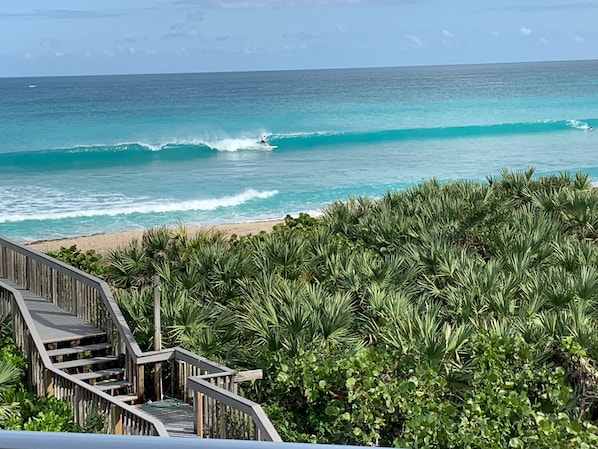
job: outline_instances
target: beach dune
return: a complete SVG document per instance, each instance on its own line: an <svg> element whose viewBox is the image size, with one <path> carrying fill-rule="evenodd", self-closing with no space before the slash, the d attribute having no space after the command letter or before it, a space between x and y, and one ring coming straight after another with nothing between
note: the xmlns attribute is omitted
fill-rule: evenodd
<svg viewBox="0 0 598 449"><path fill-rule="evenodd" d="M69 248L74 245L81 251L94 250L100 253L105 253L111 250L126 247L133 239L141 239L145 229L140 229L111 233L102 233L85 236L44 240L37 241L26 243L27 246L41 252L55 251L63 247ZM202 231L209 231L213 230L222 232L229 236L234 234L239 235L259 234L262 231L270 232L275 225L283 222L283 220L270 220L266 221L262 221L226 224L209 226L185 226L185 228L190 235Z"/></svg>

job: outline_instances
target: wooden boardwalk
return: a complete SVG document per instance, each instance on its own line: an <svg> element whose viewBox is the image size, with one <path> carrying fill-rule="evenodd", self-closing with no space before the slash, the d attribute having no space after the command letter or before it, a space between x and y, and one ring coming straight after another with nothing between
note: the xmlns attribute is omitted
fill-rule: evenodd
<svg viewBox="0 0 598 449"><path fill-rule="evenodd" d="M84 321L25 289L11 281L1 278L5 284L20 291L35 325L37 331L44 343L70 341L88 337L101 336L105 334L102 330Z"/></svg>
<svg viewBox="0 0 598 449"><path fill-rule="evenodd" d="M27 290L15 283L4 278L0 278L3 283L19 291L23 298L34 323L34 325L44 344L49 343L74 341L86 338L105 336L103 331L89 323L84 321ZM194 411L191 405L184 403L171 403L167 401L163 403L150 403L138 404L134 406L143 412L161 421L170 436L183 437L195 437L194 428Z"/></svg>
<svg viewBox="0 0 598 449"><path fill-rule="evenodd" d="M194 413L193 406L185 403L172 403L167 400L163 402L145 403L136 406L144 412L161 421L164 425L170 436L177 437L195 437L194 426Z"/></svg>

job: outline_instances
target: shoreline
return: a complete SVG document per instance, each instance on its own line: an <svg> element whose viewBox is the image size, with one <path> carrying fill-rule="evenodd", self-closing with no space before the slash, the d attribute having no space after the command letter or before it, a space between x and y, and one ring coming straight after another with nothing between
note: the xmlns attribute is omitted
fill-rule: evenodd
<svg viewBox="0 0 598 449"><path fill-rule="evenodd" d="M81 251L95 250L98 253L103 254L111 250L126 247L133 239L140 239L147 229L129 230L110 233L99 233L90 235L74 237L67 237L43 240L38 240L24 243L25 246L40 252L56 251L63 247L69 248L74 245ZM259 221L199 226L183 226L191 236L201 231L219 231L230 237L232 234L241 235L258 234L263 231L268 232L277 224L284 223L284 219ZM176 229L176 226L167 229Z"/></svg>

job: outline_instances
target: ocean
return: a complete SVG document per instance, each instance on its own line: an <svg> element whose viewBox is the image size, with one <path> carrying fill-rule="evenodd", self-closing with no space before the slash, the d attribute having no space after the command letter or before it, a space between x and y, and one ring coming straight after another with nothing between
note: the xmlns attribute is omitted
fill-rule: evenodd
<svg viewBox="0 0 598 449"><path fill-rule="evenodd" d="M16 78L0 78L0 235L20 242L171 225L205 225L281 218L301 212L317 213L333 201L361 195L377 197L392 189L403 189L430 178L485 180L487 176L498 176L501 169L522 170L532 166L538 175L567 171L584 171L598 182L598 129L598 95L598 60L584 61L266 72ZM264 149L258 142L263 133L274 149Z"/></svg>

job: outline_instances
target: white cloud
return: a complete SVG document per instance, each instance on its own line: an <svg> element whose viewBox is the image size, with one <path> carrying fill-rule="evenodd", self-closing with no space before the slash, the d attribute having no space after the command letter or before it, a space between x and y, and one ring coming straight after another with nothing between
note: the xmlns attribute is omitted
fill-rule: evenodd
<svg viewBox="0 0 598 449"><path fill-rule="evenodd" d="M539 41L544 44L547 45L549 44L549 40L546 38L540 38Z"/></svg>
<svg viewBox="0 0 598 449"><path fill-rule="evenodd" d="M520 33L525 36L528 36L532 34L533 30L531 28L523 27L520 29Z"/></svg>
<svg viewBox="0 0 598 449"><path fill-rule="evenodd" d="M585 40L582 36L578 35L575 35L573 39L576 43L581 43L585 42Z"/></svg>
<svg viewBox="0 0 598 449"><path fill-rule="evenodd" d="M444 45L450 45L454 43L454 37L453 33L445 29L443 30L442 31L442 41Z"/></svg>
<svg viewBox="0 0 598 449"><path fill-rule="evenodd" d="M423 46L424 44L422 40L418 37L414 35L410 34L405 37L410 41L410 42L418 46Z"/></svg>

